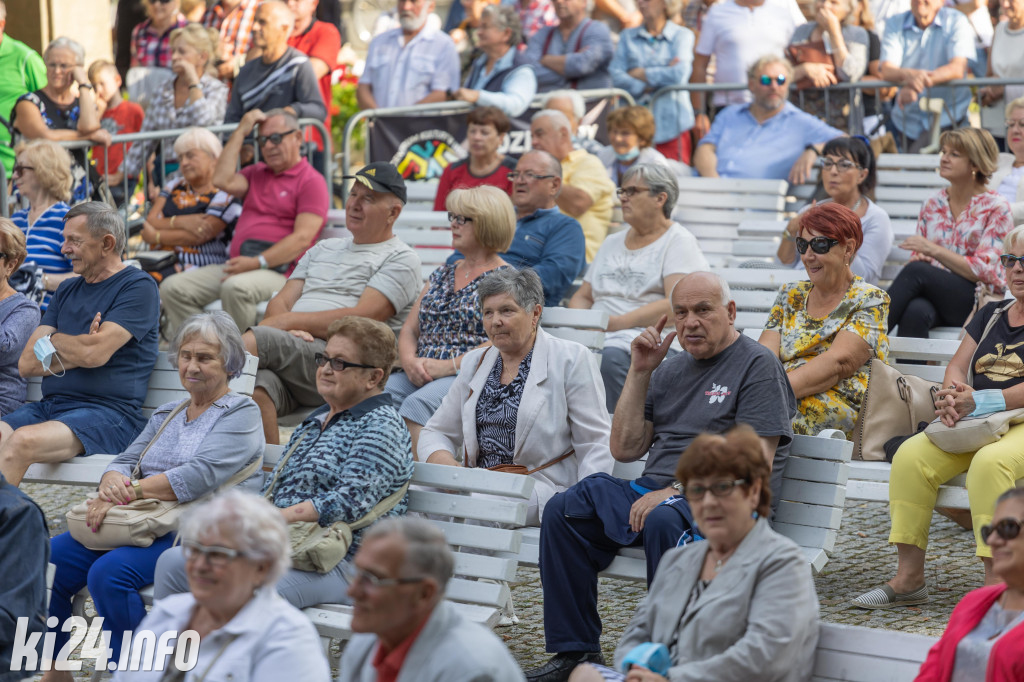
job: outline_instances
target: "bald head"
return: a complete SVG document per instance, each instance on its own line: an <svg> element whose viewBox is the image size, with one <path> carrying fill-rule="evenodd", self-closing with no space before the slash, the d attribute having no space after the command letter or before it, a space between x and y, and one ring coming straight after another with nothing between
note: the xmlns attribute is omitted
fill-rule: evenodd
<svg viewBox="0 0 1024 682"><path fill-rule="evenodd" d="M695 272L686 276L675 285L670 297L674 315L677 335L680 345L696 359L710 359L722 352L738 338L734 326L736 307L732 299L728 284L720 275L709 272Z"/></svg>

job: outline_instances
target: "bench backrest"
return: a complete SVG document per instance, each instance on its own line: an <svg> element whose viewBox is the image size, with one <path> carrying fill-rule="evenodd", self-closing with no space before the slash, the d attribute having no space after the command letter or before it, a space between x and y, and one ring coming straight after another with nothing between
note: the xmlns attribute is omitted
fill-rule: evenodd
<svg viewBox="0 0 1024 682"><path fill-rule="evenodd" d="M604 345L605 330L608 324L609 315L603 311L588 309L573 309L561 307L547 307L543 310L541 324L545 331L556 337L577 342L587 347L593 351L600 351Z"/></svg>
<svg viewBox="0 0 1024 682"><path fill-rule="evenodd" d="M915 679L921 664L938 638L915 634L855 626L822 623L815 655L815 661L811 682L910 682Z"/></svg>
<svg viewBox="0 0 1024 682"><path fill-rule="evenodd" d="M699 239L735 239L737 227L742 220L755 219L777 220L782 218L785 205L786 182L781 180L764 180L692 177L679 179L680 196L673 212L673 219L677 220Z"/></svg>
<svg viewBox="0 0 1024 682"><path fill-rule="evenodd" d="M149 380L147 394L143 404L143 414L148 419L154 409L166 403L186 399L189 394L182 385L176 368L172 367L168 360L167 351L160 351ZM252 395L255 385L255 377L258 361L256 357L247 354L246 363L240 376L230 381L229 385L232 390L245 395ZM28 378L27 395L27 402L36 402L42 399L41 377Z"/></svg>

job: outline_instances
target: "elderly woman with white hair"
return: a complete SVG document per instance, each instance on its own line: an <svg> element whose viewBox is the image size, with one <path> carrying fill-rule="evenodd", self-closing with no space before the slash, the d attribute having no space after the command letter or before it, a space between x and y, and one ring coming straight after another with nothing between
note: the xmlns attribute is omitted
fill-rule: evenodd
<svg viewBox="0 0 1024 682"><path fill-rule="evenodd" d="M463 356L461 369L436 413L423 428L417 444L417 458L433 463L480 468L530 475L537 483L529 505L527 524L537 526L544 506L551 497L593 473L610 473L613 463L609 449L610 423L596 359L583 345L551 336L539 326L544 300L540 279L533 270L499 269L490 273L478 284L477 293L483 325L492 346L473 350ZM465 450L461 464L455 457L460 450Z"/></svg>
<svg viewBox="0 0 1024 682"><path fill-rule="evenodd" d="M656 164L638 164L625 172L617 191L622 204L623 220L630 228L608 236L600 247L579 288L569 302L569 307L600 310L610 314L602 353L601 368L608 412L613 413L630 366L631 342L648 327L656 324L663 315L671 314L671 306L668 299L675 284L690 272L705 271L710 267L695 237L686 229L672 220L671 215L679 196L678 184L671 170Z"/></svg>
<svg viewBox="0 0 1024 682"><path fill-rule="evenodd" d="M154 249L168 248L176 253L178 264L168 275L190 268L226 262L232 226L241 213L241 203L234 197L213 185L214 168L222 150L222 144L215 134L202 128L192 127L181 134L174 142L174 154L179 159L181 177L168 181L152 206L143 225L142 239Z"/></svg>
<svg viewBox="0 0 1024 682"><path fill-rule="evenodd" d="M80 44L68 37L59 37L49 44L42 55L46 66L47 85L36 91L27 93L18 98L10 114L10 122L15 131L26 140L45 139L59 142L88 140L100 144L110 144L111 134L102 129L94 91L84 66L85 50ZM85 149L74 152L75 163L75 181L72 204L86 199L87 193Z"/></svg>
<svg viewBox="0 0 1024 682"><path fill-rule="evenodd" d="M158 633L180 632L174 642L175 653L155 663L154 670L119 672L113 678L118 682L229 680L236 682L277 682L288 678L308 682L328 682L331 674L313 622L277 594L274 587L290 566L289 529L274 505L256 495L234 490L221 494L186 514L180 529L190 591L159 600L142 623L141 630ZM178 670L175 664L186 645L190 648L188 671ZM182 633L195 632L190 643Z"/></svg>
<svg viewBox="0 0 1024 682"><path fill-rule="evenodd" d="M1010 203L1014 225L1024 224L1024 97L1019 97L1006 104L1005 113L1006 124L1005 143L1010 153L999 153L998 167L989 184L993 188ZM1024 0L1020 0L1023 7Z"/></svg>
<svg viewBox="0 0 1024 682"><path fill-rule="evenodd" d="M247 358L237 327L226 313L220 311L190 316L171 343L168 355L190 397L157 408L139 437L108 466L98 485L98 497L90 500L87 521L94 532L101 527L110 508L140 499L190 502L210 494L231 481L256 492L262 480L263 441L258 408L250 397L230 391L229 380L241 374ZM175 543L174 531L156 538L149 547L123 546L107 551L91 550L66 532L51 539L51 562L57 566L49 612L62 624L71 616L71 600L82 588L88 586L98 612L110 632L115 661L120 655L122 632L135 630L147 612L138 590L153 582L158 557ZM52 670L44 674L44 682L70 681L71 673ZM68 639L68 633L56 628L57 653Z"/></svg>

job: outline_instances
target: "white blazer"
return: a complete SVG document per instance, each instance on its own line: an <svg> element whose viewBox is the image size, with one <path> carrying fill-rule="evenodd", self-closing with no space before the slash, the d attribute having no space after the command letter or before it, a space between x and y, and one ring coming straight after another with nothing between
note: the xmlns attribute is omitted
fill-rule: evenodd
<svg viewBox="0 0 1024 682"><path fill-rule="evenodd" d="M524 387L516 422L513 462L533 470L573 449L574 455L531 475L536 482L528 524L538 524L545 504L555 493L563 491L585 477L598 472L611 473L614 462L609 451L610 420L605 404L605 393L596 356L581 344L553 337L540 328L537 333L530 370ZM467 465L475 468L479 454L476 423L477 400L500 353L495 347L473 350L463 358L461 371L438 409L422 430L417 447L418 458L423 461L434 452L443 450L454 454L464 445Z"/></svg>
<svg viewBox="0 0 1024 682"><path fill-rule="evenodd" d="M999 187L1005 177L1010 173L1015 158L1012 154L1006 153L1000 153L998 167L988 184L988 188L994 191L998 192ZM1012 212L1013 222L1015 226L1024 224L1024 178L1022 178L1016 189L1015 199L1010 201Z"/></svg>

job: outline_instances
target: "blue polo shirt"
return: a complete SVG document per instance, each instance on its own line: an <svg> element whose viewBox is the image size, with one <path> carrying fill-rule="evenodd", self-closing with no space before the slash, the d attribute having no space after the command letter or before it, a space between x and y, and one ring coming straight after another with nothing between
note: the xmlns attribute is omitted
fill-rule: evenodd
<svg viewBox="0 0 1024 682"><path fill-rule="evenodd" d="M762 123L758 122L750 112L750 104L728 106L717 114L708 135L701 139L700 144L712 144L716 146L717 170L721 177L765 179L786 179L793 165L807 145L824 143L844 134L815 117L800 110L791 103L786 101L781 111Z"/></svg>
<svg viewBox="0 0 1024 682"><path fill-rule="evenodd" d="M977 58L973 30L966 16L958 10L944 7L938 12L934 21L924 29L918 28L912 13L908 11L891 17L886 21L882 40L880 61L902 68L932 70L948 64L953 58L962 57L970 61ZM964 119L972 96L968 87L957 87L954 100L952 88L940 86L925 92L933 97L941 97L946 103L941 118L941 126L946 127ZM903 108L895 106L892 113L893 125L910 139L916 139L929 128L929 114L923 113L916 102Z"/></svg>
<svg viewBox="0 0 1024 682"><path fill-rule="evenodd" d="M542 282L546 306L558 306L568 287L585 267L585 239L579 222L573 217L564 214L556 207L548 209L539 209L533 213L518 220L513 241L507 252L500 254L507 263L518 269L529 267L535 270ZM446 262L452 263L464 257L457 250Z"/></svg>

